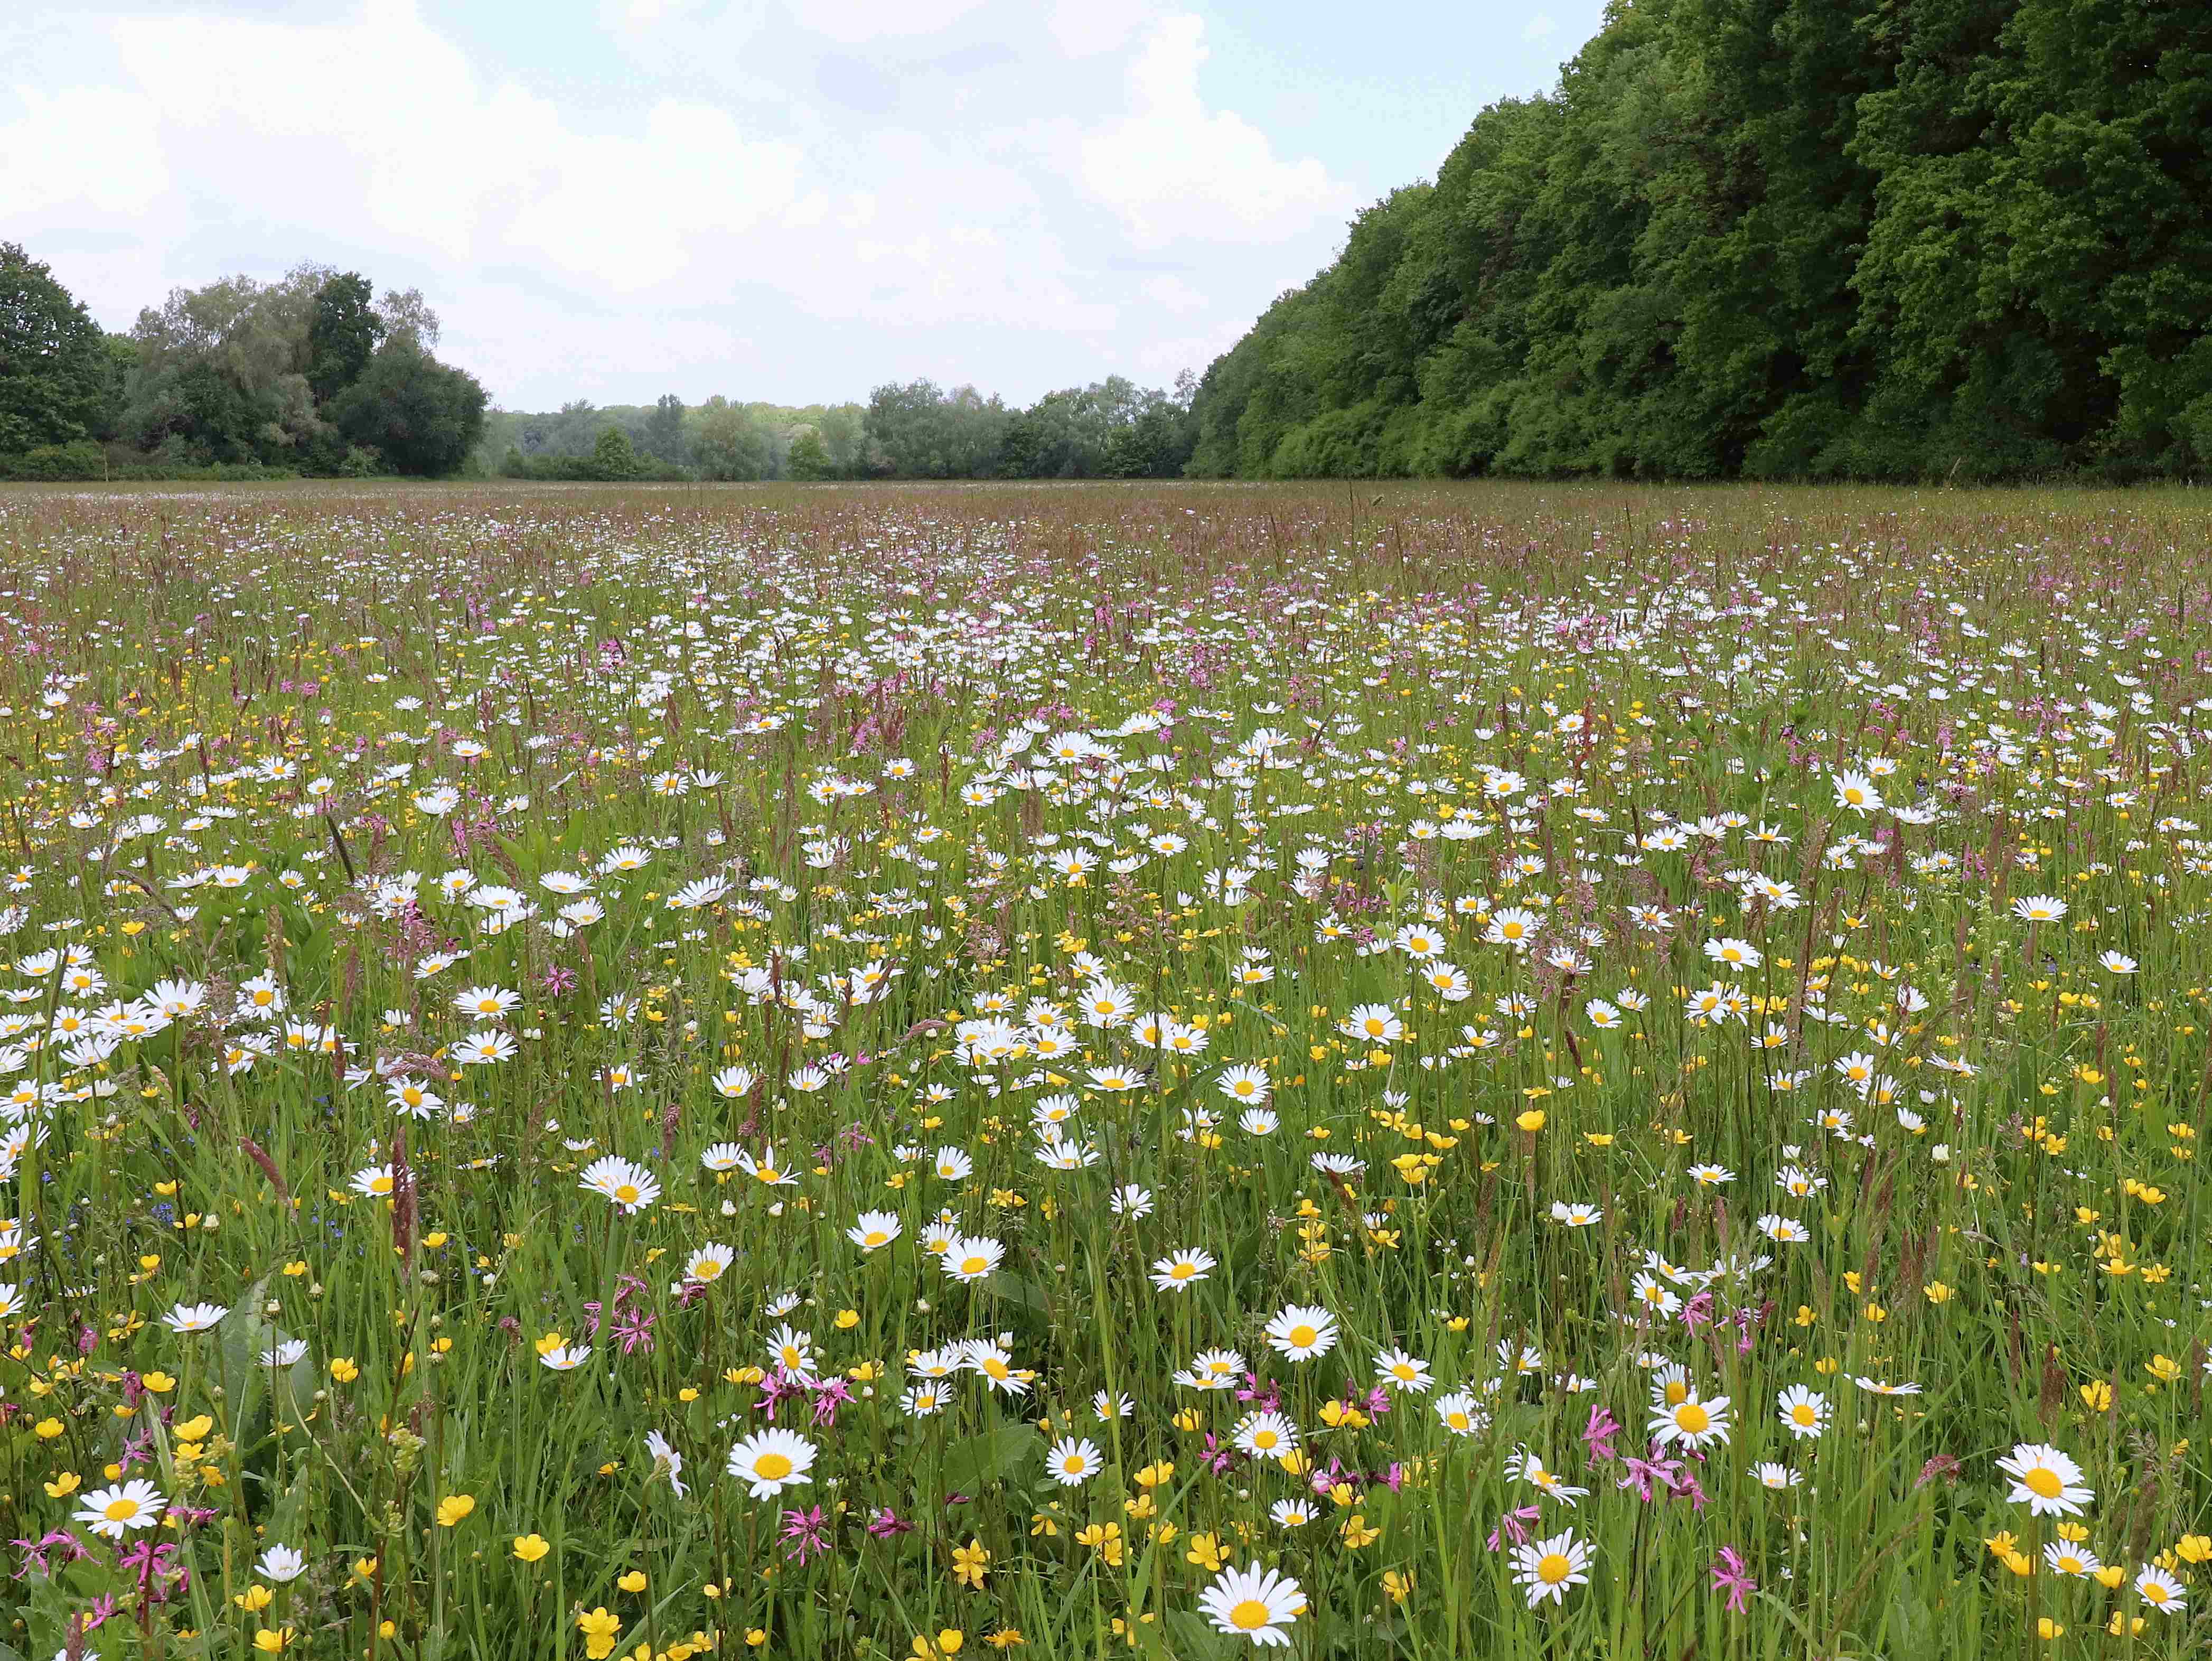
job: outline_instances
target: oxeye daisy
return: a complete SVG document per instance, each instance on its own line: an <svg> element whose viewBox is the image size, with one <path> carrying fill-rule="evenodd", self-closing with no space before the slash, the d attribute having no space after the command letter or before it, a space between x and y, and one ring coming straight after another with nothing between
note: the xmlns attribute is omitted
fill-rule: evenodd
<svg viewBox="0 0 2212 1661"><path fill-rule="evenodd" d="M1532 1609L1547 1598L1561 1604L1570 1586L1589 1584L1588 1570L1592 1556L1591 1548L1569 1530L1542 1540L1515 1546L1512 1555L1514 1582L1524 1587L1528 1605Z"/></svg>
<svg viewBox="0 0 2212 1661"><path fill-rule="evenodd" d="M396 1184L393 1169L390 1164L363 1168L353 1174L349 1185L356 1192L368 1197L388 1198L394 1193Z"/></svg>
<svg viewBox="0 0 2212 1661"><path fill-rule="evenodd" d="M981 1376L994 1391L1015 1396L1025 1395L1035 1373L1013 1367L1012 1354L1000 1343L988 1340L975 1340L967 1344L963 1365Z"/></svg>
<svg viewBox="0 0 2212 1661"><path fill-rule="evenodd" d="M1273 1569L1263 1570L1256 1564L1248 1567L1227 1567L1199 1597L1200 1608L1218 1632L1246 1638L1261 1646L1287 1647L1291 1642L1289 1629L1308 1606L1299 1582Z"/></svg>
<svg viewBox="0 0 2212 1661"><path fill-rule="evenodd" d="M1489 1422L1489 1414L1479 1405L1473 1396L1464 1391L1455 1391L1438 1398L1434 1407L1437 1418L1446 1430L1455 1435L1468 1437L1479 1433Z"/></svg>
<svg viewBox="0 0 2212 1661"><path fill-rule="evenodd" d="M161 1317L164 1325L179 1335L210 1330L228 1313L227 1306L210 1303L191 1304L179 1303Z"/></svg>
<svg viewBox="0 0 2212 1661"><path fill-rule="evenodd" d="M2008 1500L2028 1505L2033 1516L2077 1514L2095 1497L2093 1490L2081 1483L2082 1473L2078 1464L2063 1451L2049 1445L2016 1444L2010 1456L1996 1460L1997 1468L2013 1481Z"/></svg>
<svg viewBox="0 0 2212 1661"><path fill-rule="evenodd" d="M735 1165L765 1186L791 1186L796 1180L791 1171L781 1164L775 1148L769 1146L757 1157L744 1149L736 1150Z"/></svg>
<svg viewBox="0 0 2212 1661"><path fill-rule="evenodd" d="M1428 1365L1401 1348L1391 1348L1379 1354L1374 1364L1375 1375L1389 1390L1424 1394L1432 1384Z"/></svg>
<svg viewBox="0 0 2212 1661"><path fill-rule="evenodd" d="M1703 1400L1693 1392L1676 1405L1655 1410L1647 1425L1653 1439L1663 1445L1678 1445L1698 1451L1713 1441L1725 1444L1729 1440L1728 1417L1729 1398L1723 1396Z"/></svg>
<svg viewBox="0 0 2212 1661"><path fill-rule="evenodd" d="M740 1066L732 1066L719 1070L713 1075L710 1083L716 1094L726 1099L737 1099L749 1095L757 1082L757 1076L751 1069Z"/></svg>
<svg viewBox="0 0 2212 1661"><path fill-rule="evenodd" d="M940 1179L950 1181L963 1181L972 1174L974 1167L972 1159L964 1150L950 1146L939 1148L933 1159L933 1167L935 1173Z"/></svg>
<svg viewBox="0 0 2212 1661"><path fill-rule="evenodd" d="M1206 1278L1217 1263L1213 1255L1198 1248L1190 1248L1158 1259L1152 1266L1151 1279L1157 1288L1162 1291L1179 1292Z"/></svg>
<svg viewBox="0 0 2212 1661"><path fill-rule="evenodd" d="M932 1416L944 1409L952 1398L943 1384L932 1384L908 1387L901 1396L901 1408L908 1416L917 1418Z"/></svg>
<svg viewBox="0 0 2212 1661"><path fill-rule="evenodd" d="M493 986L477 986L466 989L455 995L452 1001L453 1008L463 1013L491 1019L501 1018L521 1003L520 995L511 989Z"/></svg>
<svg viewBox="0 0 2212 1661"><path fill-rule="evenodd" d="M898 1238L902 1232L902 1224L896 1214L879 1211L866 1211L860 1214L854 1226L847 1231L847 1238L864 1252L872 1252L888 1245Z"/></svg>
<svg viewBox="0 0 2212 1661"><path fill-rule="evenodd" d="M1403 1035L1403 1025L1396 1013L1387 1005L1370 1004L1356 1007L1340 1024L1340 1029L1346 1036L1363 1043L1393 1043Z"/></svg>
<svg viewBox="0 0 2212 1661"><path fill-rule="evenodd" d="M1109 1209L1116 1215L1140 1218L1151 1214L1153 1208L1153 1196L1151 1191L1139 1185L1132 1183L1119 1186L1109 1197Z"/></svg>
<svg viewBox="0 0 2212 1661"><path fill-rule="evenodd" d="M120 1541L128 1531L152 1527L162 1518L166 1500L150 1481L134 1480L86 1493L73 1519L97 1535Z"/></svg>
<svg viewBox="0 0 2212 1661"><path fill-rule="evenodd" d="M2185 1585L2174 1576L2154 1565L2146 1564L2134 1579L2135 1588L2144 1603L2168 1615L2180 1613L2186 1605Z"/></svg>
<svg viewBox="0 0 2212 1661"><path fill-rule="evenodd" d="M767 1349L771 1363L784 1373L796 1377L810 1376L815 1369L817 1360L811 1333L795 1330L787 1324L781 1325L768 1341Z"/></svg>
<svg viewBox="0 0 2212 1661"><path fill-rule="evenodd" d="M1085 1439L1063 1438L1051 1445L1046 1455L1047 1470L1055 1482L1064 1487L1077 1487L1090 1480L1102 1466L1101 1454L1096 1445Z"/></svg>
<svg viewBox="0 0 2212 1661"><path fill-rule="evenodd" d="M1830 1410L1826 1397L1802 1385L1791 1385L1781 1392L1778 1399L1778 1415L1784 1427L1794 1439L1818 1439L1827 1426Z"/></svg>
<svg viewBox="0 0 2212 1661"><path fill-rule="evenodd" d="M735 1250L728 1245L712 1244L692 1253L686 1261L684 1277L687 1281L700 1285L709 1284L720 1280L735 1260Z"/></svg>
<svg viewBox="0 0 2212 1661"><path fill-rule="evenodd" d="M1296 1449L1300 1436L1294 1423L1279 1412L1264 1411L1249 1415L1238 1424L1233 1434L1234 1444L1243 1451L1257 1458L1277 1459Z"/></svg>
<svg viewBox="0 0 2212 1661"><path fill-rule="evenodd" d="M609 1154L595 1160L583 1171L578 1186L582 1190L599 1193L616 1205L626 1215L633 1215L656 1202L661 1191L659 1181L641 1165Z"/></svg>
<svg viewBox="0 0 2212 1661"><path fill-rule="evenodd" d="M956 1236L946 1246L939 1259L940 1269L950 1277L963 1283L983 1280L997 1269L1004 1256L1005 1248L1000 1241L985 1237Z"/></svg>
<svg viewBox="0 0 2212 1661"><path fill-rule="evenodd" d="M913 1352L907 1363L908 1372L915 1377L928 1379L941 1379L950 1378L959 1371L963 1364L963 1353L956 1346Z"/></svg>
<svg viewBox="0 0 2212 1661"><path fill-rule="evenodd" d="M809 1473L817 1453L814 1445L792 1432L772 1427L741 1439L732 1448L726 1467L729 1474L747 1486L754 1500L771 1499L790 1487L811 1482Z"/></svg>
<svg viewBox="0 0 2212 1661"><path fill-rule="evenodd" d="M1907 1381L1895 1382L1876 1379L1867 1376L1852 1375L1853 1384L1872 1394L1887 1396L1917 1396L1922 1393L1922 1387L1916 1382Z"/></svg>
<svg viewBox="0 0 2212 1661"><path fill-rule="evenodd" d="M1224 1069L1218 1077L1217 1086L1222 1094L1236 1101L1255 1106L1268 1100L1271 1086L1265 1068L1249 1065L1237 1065Z"/></svg>
<svg viewBox="0 0 2212 1661"><path fill-rule="evenodd" d="M1272 1348L1291 1361L1302 1362L1326 1354L1335 1345L1338 1335L1335 1319L1325 1308L1292 1305L1286 1306L1267 1323L1265 1333Z"/></svg>
<svg viewBox="0 0 2212 1661"><path fill-rule="evenodd" d="M1587 1488L1571 1486L1549 1469L1539 1457L1522 1446L1508 1457L1505 1467L1507 1475L1526 1482L1545 1494L1572 1507L1579 1498L1587 1496L1589 1491Z"/></svg>
<svg viewBox="0 0 2212 1661"><path fill-rule="evenodd" d="M2095 1573L2105 1566L2096 1554L2075 1542L2068 1541L2054 1541L2045 1543L2043 1555L2047 1567L2055 1573L2075 1577L2086 1577Z"/></svg>

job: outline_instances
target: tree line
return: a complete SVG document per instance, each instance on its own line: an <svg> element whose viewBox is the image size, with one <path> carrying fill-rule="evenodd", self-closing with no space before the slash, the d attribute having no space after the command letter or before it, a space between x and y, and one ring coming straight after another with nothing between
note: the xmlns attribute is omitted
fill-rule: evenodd
<svg viewBox="0 0 2212 1661"><path fill-rule="evenodd" d="M530 478L876 479L1170 478L1183 472L1196 437L1189 411L1196 379L1186 374L1174 389L1146 389L1121 376L1048 393L1024 410L965 386L946 390L927 379L877 386L867 403L793 408L714 398L690 408L672 393L647 406L596 406L580 401L548 414L493 412L483 447L484 462L503 476Z"/></svg>
<svg viewBox="0 0 2212 1661"><path fill-rule="evenodd" d="M2202 475L2212 447L2212 6L2176 0L1613 0L1600 32L1565 69L1553 93L1486 107L1431 181L1402 188L1358 216L1334 264L1279 300L1205 376L1195 398L1193 472L1206 476L1511 475L1967 480L2069 474L2121 479Z"/></svg>
<svg viewBox="0 0 2212 1661"><path fill-rule="evenodd" d="M481 435L488 398L474 377L435 358L440 322L418 290L387 290L380 296L361 274L303 264L273 283L241 276L171 293L161 307L144 308L127 333L104 332L41 263L15 243L0 243L0 478L249 477L295 474L440 476L460 469Z"/></svg>
<svg viewBox="0 0 2212 1661"><path fill-rule="evenodd" d="M122 333L104 332L44 265L15 243L0 243L0 478L244 478L386 474L592 480L1167 478L1182 473L1196 437L1190 409L1196 379L1186 374L1171 390L1141 388L1121 376L1049 393L1024 410L965 386L946 390L927 380L878 386L867 402L794 408L714 397L691 407L672 393L647 406L599 406L575 400L549 414L495 411L474 377L435 358L440 321L418 290L377 292L363 275L303 264L273 283L241 275L173 293Z"/></svg>

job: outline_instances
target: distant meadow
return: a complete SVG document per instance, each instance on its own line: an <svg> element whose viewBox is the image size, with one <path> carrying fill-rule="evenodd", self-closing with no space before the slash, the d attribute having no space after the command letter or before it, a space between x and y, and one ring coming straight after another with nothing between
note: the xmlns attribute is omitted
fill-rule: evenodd
<svg viewBox="0 0 2212 1661"><path fill-rule="evenodd" d="M0 519L0 1661L84 1658L1038 1657L2169 1658L2212 1640L2206 1212L2198 1159L2212 1079L2212 515L2197 494L1554 485L561 486L495 484L11 490Z"/></svg>

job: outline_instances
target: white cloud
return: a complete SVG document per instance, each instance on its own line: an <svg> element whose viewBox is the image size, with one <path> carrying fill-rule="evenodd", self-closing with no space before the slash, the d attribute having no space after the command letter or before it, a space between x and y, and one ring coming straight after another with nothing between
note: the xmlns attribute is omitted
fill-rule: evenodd
<svg viewBox="0 0 2212 1661"><path fill-rule="evenodd" d="M1058 47L1069 57L1081 58L1121 49L1142 25L1152 21L1160 11L1157 0L1057 0L1052 9L1047 26Z"/></svg>
<svg viewBox="0 0 2212 1661"><path fill-rule="evenodd" d="M794 8L794 17L804 28L843 45L863 47L889 38L921 36L941 32L989 5L992 0L824 0L824 3L803 3Z"/></svg>
<svg viewBox="0 0 2212 1661"><path fill-rule="evenodd" d="M1201 372L1216 358L1229 350L1255 320L1248 317L1218 322L1205 332L1195 335L1150 338L1137 347L1133 362L1126 371L1144 380L1168 383L1186 367Z"/></svg>
<svg viewBox="0 0 2212 1661"><path fill-rule="evenodd" d="M893 375L971 380L1019 399L1115 370L1166 380L1229 345L1255 305L1327 258L1351 194L1316 161L1285 155L1252 120L1202 99L1203 25L1152 0L872 0L834 12L782 0L598 0L595 27L565 44L597 56L591 71L535 81L467 46L416 0L358 0L344 13L196 0L155 11L118 3L9 33L9 88L0 86L0 156L37 155L38 167L0 167L0 228L32 245L112 327L169 289L241 271L269 277L306 259L365 271L380 285L422 287L447 324L441 348L511 405L544 408L575 395L624 402L651 388L795 399L848 395ZM879 113L835 103L819 75L826 63L871 64L903 94ZM884 62L866 50L896 29Z"/></svg>
<svg viewBox="0 0 2212 1661"><path fill-rule="evenodd" d="M1179 238L1214 241L1264 241L1281 239L1344 216L1355 198L1314 158L1279 159L1266 134L1231 111L1208 111L1199 93L1198 73L1207 54L1202 18L1180 14L1156 25L1127 73L1131 113L1079 140L1079 178L1092 199L1113 210L1138 244L1153 247Z"/></svg>
<svg viewBox="0 0 2212 1661"><path fill-rule="evenodd" d="M20 85L15 89L25 109L21 119L0 128L0 157L10 158L0 169L0 220L71 204L101 215L131 216L145 212L160 198L170 183L156 145L154 119L141 100L119 88L77 87L51 93Z"/></svg>
<svg viewBox="0 0 2212 1661"><path fill-rule="evenodd" d="M1209 296L1172 274L1151 277L1139 285L1140 292L1166 312L1179 315L1206 310L1211 303Z"/></svg>
<svg viewBox="0 0 2212 1661"><path fill-rule="evenodd" d="M1555 32L1557 26L1553 19L1547 13L1540 12L1530 19L1521 32L1521 38L1525 41L1534 42L1545 39Z"/></svg>
<svg viewBox="0 0 2212 1661"><path fill-rule="evenodd" d="M684 273L698 243L752 228L794 202L803 155L788 142L749 137L728 113L714 106L663 99L628 131L584 133L569 126L554 104L510 82L485 86L458 49L424 23L406 0L374 0L358 22L319 27L197 20L125 20L112 33L125 71L137 81L143 102L193 145L250 157L257 186L329 232L358 229L359 218L454 262L519 252L617 290L646 289ZM331 188L337 179L351 181L359 195Z"/></svg>

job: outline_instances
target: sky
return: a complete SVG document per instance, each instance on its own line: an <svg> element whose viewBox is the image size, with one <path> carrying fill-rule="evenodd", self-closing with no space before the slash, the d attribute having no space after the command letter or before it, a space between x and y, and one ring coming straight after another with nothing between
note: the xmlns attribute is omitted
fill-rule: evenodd
<svg viewBox="0 0 2212 1661"><path fill-rule="evenodd" d="M0 10L0 235L22 242L112 330L169 291L239 272L270 278L303 260L366 273L379 289L419 287L444 321L439 356L475 372L502 408L647 402L662 393L799 404L865 398L874 385L924 376L1022 402L1116 373L1158 386L1225 351L1275 296L1328 263L1359 209L1434 171L1484 104L1543 91L1601 21L1603 0L1391 0L1354 9L1316 0L17 0Z"/></svg>

